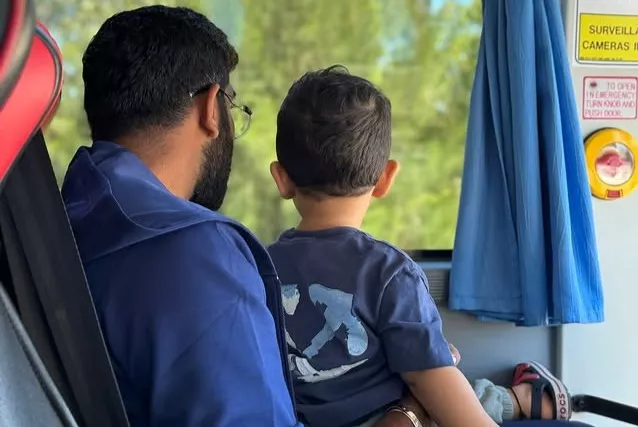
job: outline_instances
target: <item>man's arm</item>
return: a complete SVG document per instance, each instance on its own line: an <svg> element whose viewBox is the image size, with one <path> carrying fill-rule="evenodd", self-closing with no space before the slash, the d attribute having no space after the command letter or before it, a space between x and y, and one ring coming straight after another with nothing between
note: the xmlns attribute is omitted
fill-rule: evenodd
<svg viewBox="0 0 638 427"><path fill-rule="evenodd" d="M440 316L433 300L428 292L426 279L419 267L409 263L394 276L384 291L378 317L379 321L378 326L391 371L400 374L412 393L432 419L441 427L464 427L468 426L487 427L497 426L483 409L468 381L456 367L448 344L443 335Z"/></svg>
<svg viewBox="0 0 638 427"><path fill-rule="evenodd" d="M148 385L136 380L138 387L148 387L149 425L155 427L254 426L290 427L297 426L292 404L283 376L273 320L265 302L264 285L254 264L223 224L204 223L149 242L143 253L146 258L142 264L139 257L128 258L137 260L137 284L148 288L145 301L141 301L129 333L128 345L139 350L120 359L136 360L127 366L135 372L145 371L144 364L150 365ZM140 348L143 341L148 348Z"/></svg>

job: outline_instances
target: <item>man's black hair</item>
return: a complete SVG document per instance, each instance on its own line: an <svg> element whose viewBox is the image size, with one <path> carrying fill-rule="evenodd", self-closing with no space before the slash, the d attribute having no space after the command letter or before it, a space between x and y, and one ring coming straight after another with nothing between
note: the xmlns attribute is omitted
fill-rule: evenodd
<svg viewBox="0 0 638 427"><path fill-rule="evenodd" d="M114 140L130 132L155 127L169 128L178 124L183 120L192 102L190 94L209 84L218 83L223 89L229 84L229 75L238 63L238 55L224 33L205 16L188 8L160 6L149 6L119 13L106 20L90 43L83 56L84 104L93 140Z"/></svg>
<svg viewBox="0 0 638 427"><path fill-rule="evenodd" d="M278 113L277 122L276 148L278 160L296 186L303 192L335 196L360 195L375 185L380 177L389 158L391 145L391 104L387 97L368 80L350 74L346 68L339 65L307 73L292 85Z"/></svg>

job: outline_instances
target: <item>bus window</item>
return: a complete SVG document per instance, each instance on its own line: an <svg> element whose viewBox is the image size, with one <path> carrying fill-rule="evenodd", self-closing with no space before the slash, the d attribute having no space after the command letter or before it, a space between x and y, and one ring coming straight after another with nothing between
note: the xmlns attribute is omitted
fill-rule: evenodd
<svg viewBox="0 0 638 427"><path fill-rule="evenodd" d="M240 64L232 78L241 102L250 106L254 112L251 128L236 144L229 192L222 211L247 225L265 244L273 241L281 231L295 225L297 217L292 204L280 200L270 177L268 165L275 158L274 143L277 110L291 83L306 71L338 63L376 83L391 99L393 106L393 157L401 162L401 172L389 197L374 203L366 219L365 229L374 235L406 249L449 250L453 245L459 197L468 109L481 25L481 0L365 0L305 2L293 0L174 0L162 3L191 7L206 14L228 34L240 54ZM57 115L45 134L59 180L78 145L90 143L82 102L81 56L89 40L106 18L119 11L155 3L147 0L123 0L108 2L96 0L36 0L39 18L48 25L61 46L65 62L65 83L64 96Z"/></svg>

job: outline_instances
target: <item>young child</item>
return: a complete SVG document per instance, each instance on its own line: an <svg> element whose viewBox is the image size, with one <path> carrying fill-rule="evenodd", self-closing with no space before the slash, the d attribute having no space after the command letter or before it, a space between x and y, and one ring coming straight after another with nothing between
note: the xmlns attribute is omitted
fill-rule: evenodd
<svg viewBox="0 0 638 427"><path fill-rule="evenodd" d="M271 173L282 197L293 201L301 217L298 227L285 232L269 249L283 284L283 303L286 315L286 334L298 408L303 421L312 427L330 427L371 425L403 397L407 388L433 421L443 427L496 426L484 409L491 405L496 420L521 414L529 415L532 405L538 418L558 417L561 408L552 406L561 390L556 379L538 365L520 365L517 369L518 393L483 382L475 391L455 365L449 344L443 335L439 313L429 293L424 271L402 251L361 231L360 227L372 199L387 195L399 169L399 163L390 159L391 137L391 106L389 100L367 80L350 74L343 68L337 66L307 74L293 84L279 111L276 143L277 161L271 165ZM491 388L489 399L483 399L483 407L477 396L486 396L486 387ZM392 413L406 413L409 408L394 407ZM520 396L525 402L525 408L515 402Z"/></svg>

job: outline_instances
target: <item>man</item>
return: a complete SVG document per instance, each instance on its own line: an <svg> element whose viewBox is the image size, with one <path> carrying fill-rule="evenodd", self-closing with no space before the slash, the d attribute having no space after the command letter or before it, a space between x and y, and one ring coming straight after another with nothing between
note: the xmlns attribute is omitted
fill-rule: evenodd
<svg viewBox="0 0 638 427"><path fill-rule="evenodd" d="M247 230L217 212L226 193L235 136L240 135L229 115L232 107L250 115L250 110L235 103L235 93L228 80L239 59L224 33L202 15L186 8L151 6L117 14L105 22L87 48L83 58L84 104L94 144L89 148L80 148L70 165L63 185L63 194L131 426L175 427L214 426L297 426L282 349L280 295L275 271L264 249Z"/></svg>

